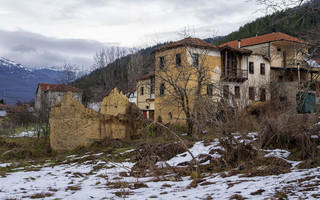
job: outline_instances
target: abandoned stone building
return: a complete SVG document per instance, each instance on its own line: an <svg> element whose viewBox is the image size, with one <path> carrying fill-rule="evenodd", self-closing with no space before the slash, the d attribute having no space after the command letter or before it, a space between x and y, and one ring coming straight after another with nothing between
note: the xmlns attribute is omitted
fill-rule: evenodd
<svg viewBox="0 0 320 200"><path fill-rule="evenodd" d="M73 98L74 95L70 92L66 93L63 97L61 103L56 103L51 109L50 117L49 119L51 132L50 137L50 142L52 149L60 151L61 150L69 150L81 146L89 146L92 142L108 138L116 138L121 139L134 137L140 134L143 127L143 116L141 111L135 104L128 101L127 97L120 92L115 88L102 100L100 112L97 112L91 109L86 108L82 103Z"/></svg>
<svg viewBox="0 0 320 200"><path fill-rule="evenodd" d="M80 102L82 102L82 90L79 89L74 87L63 84L58 84L60 85L53 84L39 83L36 91L35 100L35 107L36 111L39 111L54 106L56 102L61 102L62 98L67 92L71 91L74 99Z"/></svg>

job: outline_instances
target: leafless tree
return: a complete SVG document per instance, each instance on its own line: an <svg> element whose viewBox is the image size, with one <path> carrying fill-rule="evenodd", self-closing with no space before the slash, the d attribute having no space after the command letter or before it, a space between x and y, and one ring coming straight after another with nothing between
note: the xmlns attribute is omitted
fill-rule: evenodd
<svg viewBox="0 0 320 200"><path fill-rule="evenodd" d="M77 66L73 65L66 61L66 62L63 63L61 67L62 71L62 72L59 83L60 82L61 83L67 84L65 85L70 85L74 84L74 81L78 78L78 71L79 71Z"/></svg>
<svg viewBox="0 0 320 200"><path fill-rule="evenodd" d="M219 88L218 84L212 80L211 76L213 73L212 68L209 66L207 58L211 48L195 48L186 39L180 41L185 42L182 46L186 47L186 51L184 54L177 48L170 49L167 54L161 55L162 61L155 61L157 62L161 62L156 69L156 89L160 91L158 95L163 99L161 107L176 107L180 108L184 115L188 126L188 132L191 136L193 133L193 128L195 121L192 111L196 100L199 97L205 92L205 86L209 85L211 86L207 92L211 95L216 94L215 90ZM161 90L165 90L165 96L161 91ZM177 58L176 55L180 55L181 57ZM214 97L210 98L214 100Z"/></svg>

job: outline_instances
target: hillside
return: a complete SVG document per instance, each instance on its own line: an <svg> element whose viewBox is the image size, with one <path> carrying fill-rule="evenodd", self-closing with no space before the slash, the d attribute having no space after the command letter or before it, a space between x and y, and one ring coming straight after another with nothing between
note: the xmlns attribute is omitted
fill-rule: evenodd
<svg viewBox="0 0 320 200"><path fill-rule="evenodd" d="M259 18L253 21L242 26L236 31L233 32L214 41L214 44L219 45L231 41L251 37L258 35L262 35L271 33L276 32L282 32L288 34L292 36L298 37L307 41L309 40L309 34L314 31L318 32L320 28L320 0L315 0L309 5L305 5L298 8L289 9ZM207 40L209 41L212 39L208 38Z"/></svg>
<svg viewBox="0 0 320 200"><path fill-rule="evenodd" d="M5 58L0 58L0 99L4 99L6 104L14 105L19 101L24 102L28 102L35 99L34 97L38 83L40 82L53 83L58 83L58 77L61 77L61 71L56 71L48 69L41 69L33 70L26 67L20 64L18 64Z"/></svg>

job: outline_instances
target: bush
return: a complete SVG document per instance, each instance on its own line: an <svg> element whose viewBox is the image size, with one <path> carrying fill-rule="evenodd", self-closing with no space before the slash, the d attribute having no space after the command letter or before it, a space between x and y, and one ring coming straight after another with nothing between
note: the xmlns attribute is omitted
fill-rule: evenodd
<svg viewBox="0 0 320 200"><path fill-rule="evenodd" d="M302 159L313 158L319 155L319 149L316 148L320 143L319 137L320 125L315 125L318 119L317 115L311 114L294 114L282 113L284 114L275 115L271 117L266 116L261 122L261 130L259 134L259 142L261 148L280 148L290 150L294 154L296 159Z"/></svg>

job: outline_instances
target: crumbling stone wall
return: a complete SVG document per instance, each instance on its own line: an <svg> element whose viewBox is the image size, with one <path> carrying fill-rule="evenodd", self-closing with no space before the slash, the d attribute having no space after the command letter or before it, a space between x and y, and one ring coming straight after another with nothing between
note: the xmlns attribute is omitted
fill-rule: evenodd
<svg viewBox="0 0 320 200"><path fill-rule="evenodd" d="M109 95L104 98L101 104L101 112L99 113L93 110L85 108L81 103L72 98L72 93L68 92L63 98L61 103L52 107L49 120L51 129L50 139L50 143L53 150L70 150L80 146L89 146L92 142L103 139L107 137L114 138L129 138L138 135L142 128L143 116L141 110L134 104L129 102L127 98L115 88Z"/></svg>

